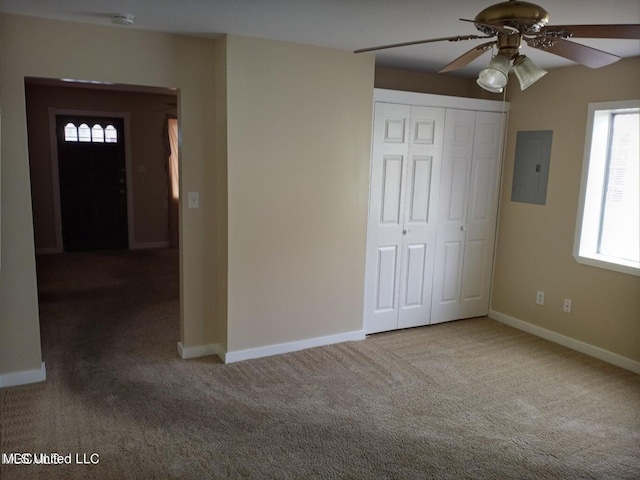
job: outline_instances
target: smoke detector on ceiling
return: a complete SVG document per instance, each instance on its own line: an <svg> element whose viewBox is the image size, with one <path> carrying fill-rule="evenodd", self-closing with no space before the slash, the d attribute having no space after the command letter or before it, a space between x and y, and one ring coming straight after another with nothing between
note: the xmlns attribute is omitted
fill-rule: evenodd
<svg viewBox="0 0 640 480"><path fill-rule="evenodd" d="M120 25L133 25L135 16L131 14L115 14L111 16L111 21L113 24Z"/></svg>

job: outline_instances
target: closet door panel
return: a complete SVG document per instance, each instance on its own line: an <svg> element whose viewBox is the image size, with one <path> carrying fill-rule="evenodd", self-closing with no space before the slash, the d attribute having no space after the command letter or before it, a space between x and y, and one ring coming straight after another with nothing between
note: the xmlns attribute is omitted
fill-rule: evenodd
<svg viewBox="0 0 640 480"><path fill-rule="evenodd" d="M503 114L492 112L477 112L471 175L469 206L467 224L460 319L488 315L496 229L498 195L501 160L501 148L503 120Z"/></svg>
<svg viewBox="0 0 640 480"><path fill-rule="evenodd" d="M413 245L408 245L405 251L405 262L403 266L405 284L402 307L404 308L419 307L424 304L424 292L423 292L425 272L426 248L426 244L415 244Z"/></svg>
<svg viewBox="0 0 640 480"><path fill-rule="evenodd" d="M470 174L474 142L475 111L447 109L446 114L443 158L442 163L438 212L434 274L432 293L431 323L438 323L459 318L466 232L466 222Z"/></svg>
<svg viewBox="0 0 640 480"><path fill-rule="evenodd" d="M473 239L465 242L462 283L462 290L463 294L462 299L463 304L470 304L470 302L481 299L485 288L485 282L486 262L485 253L487 245L485 240L481 239Z"/></svg>
<svg viewBox="0 0 640 480"><path fill-rule="evenodd" d="M460 296L460 270L462 265L463 255L463 241L450 241L443 244L442 255L442 270L439 278L442 278L442 293L440 296L440 304L444 306L458 303Z"/></svg>
<svg viewBox="0 0 640 480"><path fill-rule="evenodd" d="M398 248L393 246L378 247L378 251L375 274L376 287L375 302L375 313L382 313L395 310L396 296L396 271L398 255Z"/></svg>
<svg viewBox="0 0 640 480"><path fill-rule="evenodd" d="M381 103L376 103L374 116L369 213L367 235L364 319L365 332L370 333L396 329L398 320L402 256L404 245L403 225L404 219L405 188L409 147L410 106Z"/></svg>
<svg viewBox="0 0 640 480"><path fill-rule="evenodd" d="M408 164L405 188L405 210L403 234L403 249L402 272L400 288L400 308L398 320L398 329L430 324L431 294L435 253L436 222L439 180L439 174L441 163L445 113L444 108L436 108L413 106L411 112Z"/></svg>
<svg viewBox="0 0 640 480"><path fill-rule="evenodd" d="M429 220L430 197L433 168L433 156L418 156L414 155L411 159L411 167L410 182L408 186L410 190L410 199L407 222L413 225L427 225Z"/></svg>
<svg viewBox="0 0 640 480"><path fill-rule="evenodd" d="M450 169L447 173L447 180L446 185L447 189L445 193L448 207L444 221L450 224L462 224L464 221L464 217L466 209L467 191L467 178L470 161L469 155L464 157L452 158L450 162Z"/></svg>
<svg viewBox="0 0 640 480"><path fill-rule="evenodd" d="M404 156L400 155L382 155L382 165L381 180L382 186L381 191L382 195L380 199L380 211L379 226L386 225L393 227L399 226L401 222L401 194L402 176Z"/></svg>

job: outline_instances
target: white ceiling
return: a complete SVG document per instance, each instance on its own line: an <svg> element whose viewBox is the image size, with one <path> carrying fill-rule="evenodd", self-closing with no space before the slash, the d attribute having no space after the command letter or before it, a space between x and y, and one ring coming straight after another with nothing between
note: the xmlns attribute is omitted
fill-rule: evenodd
<svg viewBox="0 0 640 480"><path fill-rule="evenodd" d="M127 13L135 15L135 26L114 28L133 28L211 37L226 33L349 50L398 42L478 33L472 23L460 22L459 18L473 19L479 11L497 2L491 0L181 0L0 0L0 11L4 12L105 25L110 25L110 14ZM571 24L640 23L640 0L535 0L550 13L550 25ZM377 65L434 72L484 40L471 40L462 42L443 42L386 50L376 55ZM640 40L580 39L575 41L624 57L640 55ZM573 65L569 60L523 46L523 52L545 69ZM456 74L474 76L490 59L486 53Z"/></svg>

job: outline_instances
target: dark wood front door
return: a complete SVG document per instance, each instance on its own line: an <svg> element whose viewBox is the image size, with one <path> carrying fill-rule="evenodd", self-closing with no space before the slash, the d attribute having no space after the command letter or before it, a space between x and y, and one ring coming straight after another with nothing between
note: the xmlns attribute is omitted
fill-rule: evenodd
<svg viewBox="0 0 640 480"><path fill-rule="evenodd" d="M59 115L56 120L57 128L58 156L63 242L65 251L124 249L128 247L127 190L123 120L119 118L103 118Z"/></svg>

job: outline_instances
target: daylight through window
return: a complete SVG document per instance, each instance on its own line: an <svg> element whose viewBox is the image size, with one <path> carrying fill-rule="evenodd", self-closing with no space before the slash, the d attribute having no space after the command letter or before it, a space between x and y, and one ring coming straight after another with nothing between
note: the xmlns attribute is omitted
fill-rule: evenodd
<svg viewBox="0 0 640 480"><path fill-rule="evenodd" d="M91 142L91 131L87 124L82 123L78 128L78 137L80 142Z"/></svg>
<svg viewBox="0 0 640 480"><path fill-rule="evenodd" d="M104 131L102 127L98 124L97 124L92 127L92 141L94 142L103 143L104 141Z"/></svg>
<svg viewBox="0 0 640 480"><path fill-rule="evenodd" d="M102 143L118 143L118 136L116 128L112 125L108 125L105 129L99 124L95 124L90 128L85 122L76 127L75 123L67 123L64 128L64 138L66 142L79 142Z"/></svg>
<svg viewBox="0 0 640 480"><path fill-rule="evenodd" d="M640 276L640 100L599 104L590 104L580 201L574 249L574 256L578 262Z"/></svg>
<svg viewBox="0 0 640 480"><path fill-rule="evenodd" d="M78 134L76 126L72 123L68 123L65 127L64 129L65 137L65 141L69 141L76 142L78 141Z"/></svg>
<svg viewBox="0 0 640 480"><path fill-rule="evenodd" d="M105 142L110 143L117 143L118 139L117 136L117 132L115 128L111 125L110 125L106 127L105 132Z"/></svg>

